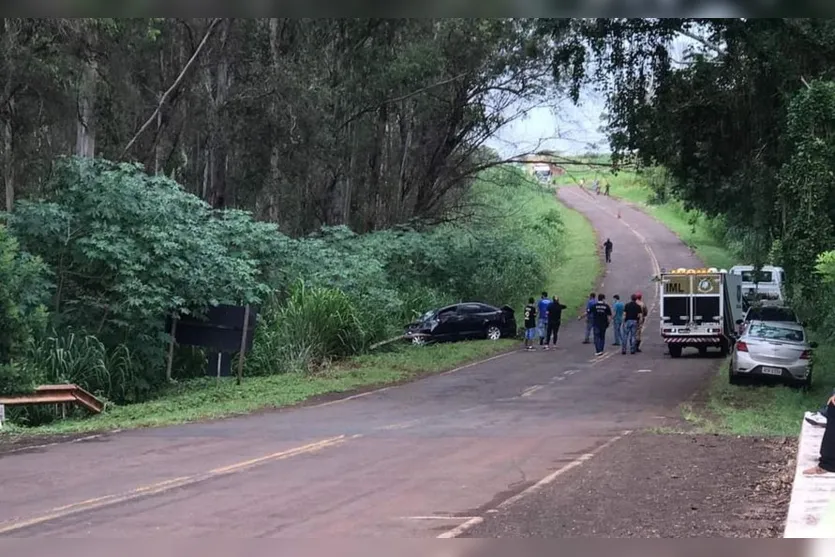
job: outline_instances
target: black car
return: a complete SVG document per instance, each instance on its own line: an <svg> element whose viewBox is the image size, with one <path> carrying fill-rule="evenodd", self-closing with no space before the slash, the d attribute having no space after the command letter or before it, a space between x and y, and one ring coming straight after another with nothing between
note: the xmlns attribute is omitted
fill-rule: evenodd
<svg viewBox="0 0 835 557"><path fill-rule="evenodd" d="M414 344L484 338L495 340L515 337L517 332L514 310L508 306L500 308L477 302L469 302L448 306L427 312L416 321L408 325L404 336Z"/></svg>

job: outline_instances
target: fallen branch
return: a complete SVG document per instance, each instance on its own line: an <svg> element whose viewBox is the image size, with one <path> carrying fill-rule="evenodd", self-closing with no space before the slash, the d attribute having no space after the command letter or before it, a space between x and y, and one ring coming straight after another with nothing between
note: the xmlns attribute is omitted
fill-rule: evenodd
<svg viewBox="0 0 835 557"><path fill-rule="evenodd" d="M387 345L405 338L405 335L399 335L399 336L386 340L376 343L370 346L368 350L374 350L382 346Z"/></svg>
<svg viewBox="0 0 835 557"><path fill-rule="evenodd" d="M122 157L124 157L140 137L154 121L169 97L177 88L180 84L201 53L212 33L223 18L214 18L211 22L202 40L171 86L163 94L155 110L127 144L122 153Z"/></svg>

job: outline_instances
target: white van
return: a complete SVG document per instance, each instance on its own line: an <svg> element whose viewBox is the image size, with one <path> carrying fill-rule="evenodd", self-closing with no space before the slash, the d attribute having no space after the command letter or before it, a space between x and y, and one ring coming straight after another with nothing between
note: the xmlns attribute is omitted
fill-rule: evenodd
<svg viewBox="0 0 835 557"><path fill-rule="evenodd" d="M784 293L785 273L782 267L767 265L762 266L760 270L756 271L754 265L736 265L729 270L733 274L740 275L742 279L742 285L743 295L747 298L753 300L770 300L783 301L784 297Z"/></svg>

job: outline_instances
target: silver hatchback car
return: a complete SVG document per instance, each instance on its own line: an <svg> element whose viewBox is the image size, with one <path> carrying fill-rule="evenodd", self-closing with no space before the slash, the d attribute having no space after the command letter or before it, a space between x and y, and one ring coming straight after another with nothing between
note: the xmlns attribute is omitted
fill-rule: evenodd
<svg viewBox="0 0 835 557"><path fill-rule="evenodd" d="M796 322L783 322L754 320L749 323L734 348L729 369L729 381L734 385L741 377L771 377L785 380L804 387L811 386L812 378L811 351L817 344L808 340L804 327Z"/></svg>

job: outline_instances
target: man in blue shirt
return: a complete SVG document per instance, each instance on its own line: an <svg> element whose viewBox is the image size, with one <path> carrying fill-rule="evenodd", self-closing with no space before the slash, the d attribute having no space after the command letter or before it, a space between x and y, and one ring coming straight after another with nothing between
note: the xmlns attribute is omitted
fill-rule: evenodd
<svg viewBox="0 0 835 557"><path fill-rule="evenodd" d="M614 314L613 318L614 336L614 341L613 345L617 346L621 345L623 337L622 336L622 330L624 310L625 304L620 299L619 295L613 295L614 302L612 307Z"/></svg>
<svg viewBox="0 0 835 557"><path fill-rule="evenodd" d="M583 343L584 344L589 344L591 340L590 339L594 326L594 317L593 317L595 305L597 304L596 294L592 292L590 294L585 307L586 327L585 337ZM578 318L578 321L584 317L582 313Z"/></svg>
<svg viewBox="0 0 835 557"><path fill-rule="evenodd" d="M546 338L548 330L548 307L550 306L551 302L548 297L547 292L542 292L540 301L539 301L537 306L538 322L538 333L540 341L540 345L547 351L548 347Z"/></svg>

